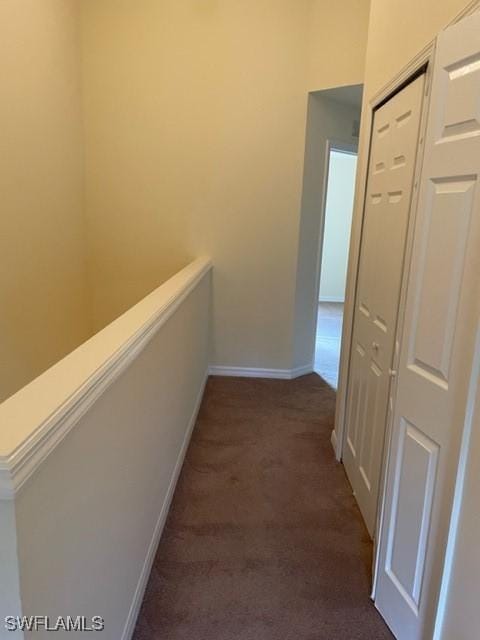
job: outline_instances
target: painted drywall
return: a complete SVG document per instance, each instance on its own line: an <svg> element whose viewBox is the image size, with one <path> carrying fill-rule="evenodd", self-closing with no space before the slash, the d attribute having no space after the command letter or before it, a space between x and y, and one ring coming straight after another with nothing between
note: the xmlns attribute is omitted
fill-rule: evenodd
<svg viewBox="0 0 480 640"><path fill-rule="evenodd" d="M69 0L3 0L0 4L0 72L2 96L0 103L1 145L0 166L1 220L0 245L1 264L0 275L0 402L80 343L90 334L91 325L88 302L83 205L83 167L79 48L77 2Z"/></svg>
<svg viewBox="0 0 480 640"><path fill-rule="evenodd" d="M88 224L95 328L102 326L198 253L208 253L215 264L212 361L214 365L287 369L292 366L293 325L308 78L309 38L312 32L311 17L317 3L327 14L334 5L310 0L185 1L167 0L98 0L82 3L82 33L86 155L86 212ZM344 65L338 75L330 67L325 78L317 67L317 87L343 83L361 74L358 40L354 46L343 50ZM338 34L320 32L322 39L336 40Z"/></svg>
<svg viewBox="0 0 480 640"><path fill-rule="evenodd" d="M271 0L240 2L207 2L167 0L98 0L83 4L83 64L87 158L86 207L90 239L96 328L101 326L197 253L209 253L214 263L214 325L213 364L287 368L290 358L292 299L306 101L305 80L307 14L305 1Z"/></svg>
<svg viewBox="0 0 480 640"><path fill-rule="evenodd" d="M344 302L351 222L352 217L356 167L356 154L344 153L333 150L330 153L325 214L324 240L322 253L319 301Z"/></svg>
<svg viewBox="0 0 480 640"><path fill-rule="evenodd" d="M359 108L331 100L320 91L309 94L304 170L300 225L299 248L297 261L294 336L294 367L302 366L312 361L314 349L317 312L319 263L320 249L319 245L324 193L324 181L326 165L327 141L330 140L355 145L357 140L353 135L353 121L359 120L360 114Z"/></svg>
<svg viewBox="0 0 480 640"><path fill-rule="evenodd" d="M367 97L371 97L384 85L388 82L412 59L457 15L467 6L467 0L423 0L419 2L412 0L371 0L371 4L365 72L365 84Z"/></svg>
<svg viewBox="0 0 480 640"><path fill-rule="evenodd" d="M370 5L370 0L344 0L340 2L327 2L323 0L312 0L309 18L310 31L309 36L308 77L307 82L308 90L312 91L340 85L362 84L364 80L366 45Z"/></svg>
<svg viewBox="0 0 480 640"><path fill-rule="evenodd" d="M53 621L60 615L105 617L105 631L88 633L89 637L110 640L130 638L134 618L149 571L148 558L152 560L173 488L198 405L207 373L211 275L208 271L126 369L95 399L94 403L44 461L15 497L16 521L21 595L24 615L49 615ZM102 353L128 323L128 318L121 317L115 326L107 327L107 334L94 336L93 343ZM33 635L41 640L51 638L51 633L41 631ZM129 317L143 319L135 308L128 311ZM64 635L78 639L86 634L77 632ZM148 301L142 301L139 310L149 309ZM151 316L149 312L138 325L143 326ZM162 306L172 293L168 288Z"/></svg>

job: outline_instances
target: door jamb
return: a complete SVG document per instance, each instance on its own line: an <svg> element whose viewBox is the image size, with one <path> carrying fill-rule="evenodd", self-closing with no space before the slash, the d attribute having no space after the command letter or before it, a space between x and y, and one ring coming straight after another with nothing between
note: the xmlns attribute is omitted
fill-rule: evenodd
<svg viewBox="0 0 480 640"><path fill-rule="evenodd" d="M318 319L318 305L321 277L326 216L326 210L328 182L330 167L330 152L335 150L341 152L358 156L358 143L354 143L332 138L333 139L327 139L325 147L325 155L324 172L322 190L322 198L320 218L320 226L319 241L316 260L315 279L315 299L316 299L314 324L315 328L312 349L312 364L315 360L315 341Z"/></svg>

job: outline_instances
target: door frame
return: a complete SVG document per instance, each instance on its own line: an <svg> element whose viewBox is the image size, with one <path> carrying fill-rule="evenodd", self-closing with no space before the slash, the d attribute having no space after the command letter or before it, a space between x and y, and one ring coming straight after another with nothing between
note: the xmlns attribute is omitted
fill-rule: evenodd
<svg viewBox="0 0 480 640"><path fill-rule="evenodd" d="M326 140L325 149L325 153L324 172L322 184L322 198L320 214L320 228L315 270L315 301L316 299L314 322L315 331L314 329L312 348L312 363L315 362L316 335L318 320L318 306L323 255L323 251L325 230L327 197L330 166L330 155L331 151L336 151L357 156L358 163L358 143L347 142L336 138L332 138Z"/></svg>
<svg viewBox="0 0 480 640"><path fill-rule="evenodd" d="M432 72L434 62L436 39L429 46L429 57L406 82L412 81L420 69L426 65L424 94L418 138L418 143L410 208L405 245L404 261L399 298L397 320L395 335L395 344L392 368L395 372L398 368L401 341L403 336L404 316L406 307L407 289L413 247L421 171L423 163L424 145L429 109ZM375 600L379 563L380 539L383 531L384 511L386 496L386 485L388 465L390 460L391 440L393 424L393 409L395 401L397 382L397 378L393 377L390 382L388 407L385 428L385 435L380 473L376 523L374 539L372 599Z"/></svg>
<svg viewBox="0 0 480 640"><path fill-rule="evenodd" d="M404 67L400 73L371 99L362 111L362 117L366 117L368 126L364 130L368 135L368 145L363 145L362 163L359 156L357 162L356 203L361 202L361 206L356 205L353 216L344 314L339 379L336 403L335 423L332 440L337 460L341 460L344 447L346 443L346 405L347 401L351 350L352 346L354 313L357 290L360 254L366 197L366 192L373 128L373 120L375 111L398 92L422 73L426 75L415 165L412 193L405 245L404 266L400 291L395 339L393 369L397 369L406 299L406 289L412 252L418 195L418 186L422 164L430 94L431 71L435 54L435 38L421 52ZM386 486L387 469L389 459L392 424L392 410L395 399L396 379L392 378L390 384L388 409L387 413L379 484L377 513L375 530L372 572L373 576L371 598L375 600L379 559L380 539L382 531Z"/></svg>
<svg viewBox="0 0 480 640"><path fill-rule="evenodd" d="M360 254L366 198L366 191L372 139L374 112L383 104L426 69L425 96L422 108L418 150L414 175L414 185L406 241L404 265L408 265L411 251L413 225L417 195L417 185L423 150L423 141L426 128L426 122L429 93L430 75L429 70L433 63L435 48L435 40L433 40L386 85L374 95L370 101L364 100L362 108L362 119L367 125L361 128L360 151L357 161L357 176L355 192L355 204L353 213L343 323L338 390L337 392L334 431L332 433L332 442L337 460L341 461L346 439L346 408L353 333L353 323L358 280ZM404 302L404 273L402 280L398 319L402 317ZM401 323L397 321L397 330Z"/></svg>

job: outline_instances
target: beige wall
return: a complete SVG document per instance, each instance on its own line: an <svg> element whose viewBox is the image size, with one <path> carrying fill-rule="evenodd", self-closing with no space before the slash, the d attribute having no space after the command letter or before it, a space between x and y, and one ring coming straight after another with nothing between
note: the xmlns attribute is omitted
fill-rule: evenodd
<svg viewBox="0 0 480 640"><path fill-rule="evenodd" d="M366 44L370 4L370 0L346 0L334 2L327 0L312 0L309 18L309 42L308 75L307 86L310 91L342 85L359 84L363 83L364 75Z"/></svg>
<svg viewBox="0 0 480 640"><path fill-rule="evenodd" d="M365 75L366 92L368 96L374 95L381 87L387 83L420 51L468 4L467 0L379 0L371 0L371 5Z"/></svg>
<svg viewBox="0 0 480 640"><path fill-rule="evenodd" d="M90 233L96 327L102 325L197 253L211 254L214 264L214 363L251 366L286 367L290 356L291 314L306 99L305 82L307 3L303 0L250 0L246 2L127 0L99 0L83 4L83 36L87 167L87 214Z"/></svg>
<svg viewBox="0 0 480 640"><path fill-rule="evenodd" d="M214 364L284 368L292 365L294 312L307 89L361 80L366 33L362 31L368 3L349 0L347 12L321 0L234 0L142 1L6 0L0 4L0 69L4 99L0 103L0 118L4 132L0 171L2 214L0 293L2 346L0 380L0 400L18 389L148 292L200 252L209 252L215 261ZM341 38L341 62L333 69L324 56ZM352 38L353 17L360 22ZM80 44L83 50L82 66L79 59Z"/></svg>
<svg viewBox="0 0 480 640"><path fill-rule="evenodd" d="M77 2L69 0L3 0L0 4L0 77L1 89L0 112L1 140L0 167L1 217L0 248L1 263L0 274L0 401L37 375L87 337L90 325L86 293L86 264L84 247L82 125L81 118Z"/></svg>
<svg viewBox="0 0 480 640"><path fill-rule="evenodd" d="M307 90L361 79L366 34L363 28L368 3L348 0L348 12L320 0L228 0L190 0L180 3L173 0L98 0L92 3L75 0L4 0L0 6L0 69L4 99L0 103L3 134L0 174L2 214L0 292L2 345L0 379L0 400L12 393L147 293L197 254L208 251L215 261L213 363L236 366L284 368L292 366L294 311ZM325 56L341 39L341 65L325 65ZM360 26L352 38L353 16ZM79 60L80 43L83 51L82 66Z"/></svg>
<svg viewBox="0 0 480 640"><path fill-rule="evenodd" d="M100 327L200 251L211 255L214 263L214 328L213 363L226 366L284 368L292 365L293 322L306 111L312 10L318 18L318 4L327 17L334 4L309 0L186 1L166 0L100 0L82 3L84 93L87 167L86 198L96 328ZM315 81L320 87L344 83L361 76L358 36L352 49L343 48L341 72L315 64ZM339 35L331 30L320 32L325 46Z"/></svg>

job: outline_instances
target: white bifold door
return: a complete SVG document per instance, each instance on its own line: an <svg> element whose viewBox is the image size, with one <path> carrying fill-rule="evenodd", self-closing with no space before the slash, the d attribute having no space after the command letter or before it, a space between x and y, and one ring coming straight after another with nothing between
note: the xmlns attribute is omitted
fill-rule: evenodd
<svg viewBox="0 0 480 640"><path fill-rule="evenodd" d="M375 604L399 640L431 640L445 554L462 433L469 420L469 393L480 312L480 17L477 13L446 30L438 37L412 256L408 283L393 420Z"/></svg>
<svg viewBox="0 0 480 640"><path fill-rule="evenodd" d="M379 484L395 339L400 291L404 263L405 245L412 193L424 88L424 74L409 84L374 112L373 124L355 308L347 401L346 437L342 456L346 471L369 532L373 536L376 516Z"/></svg>

